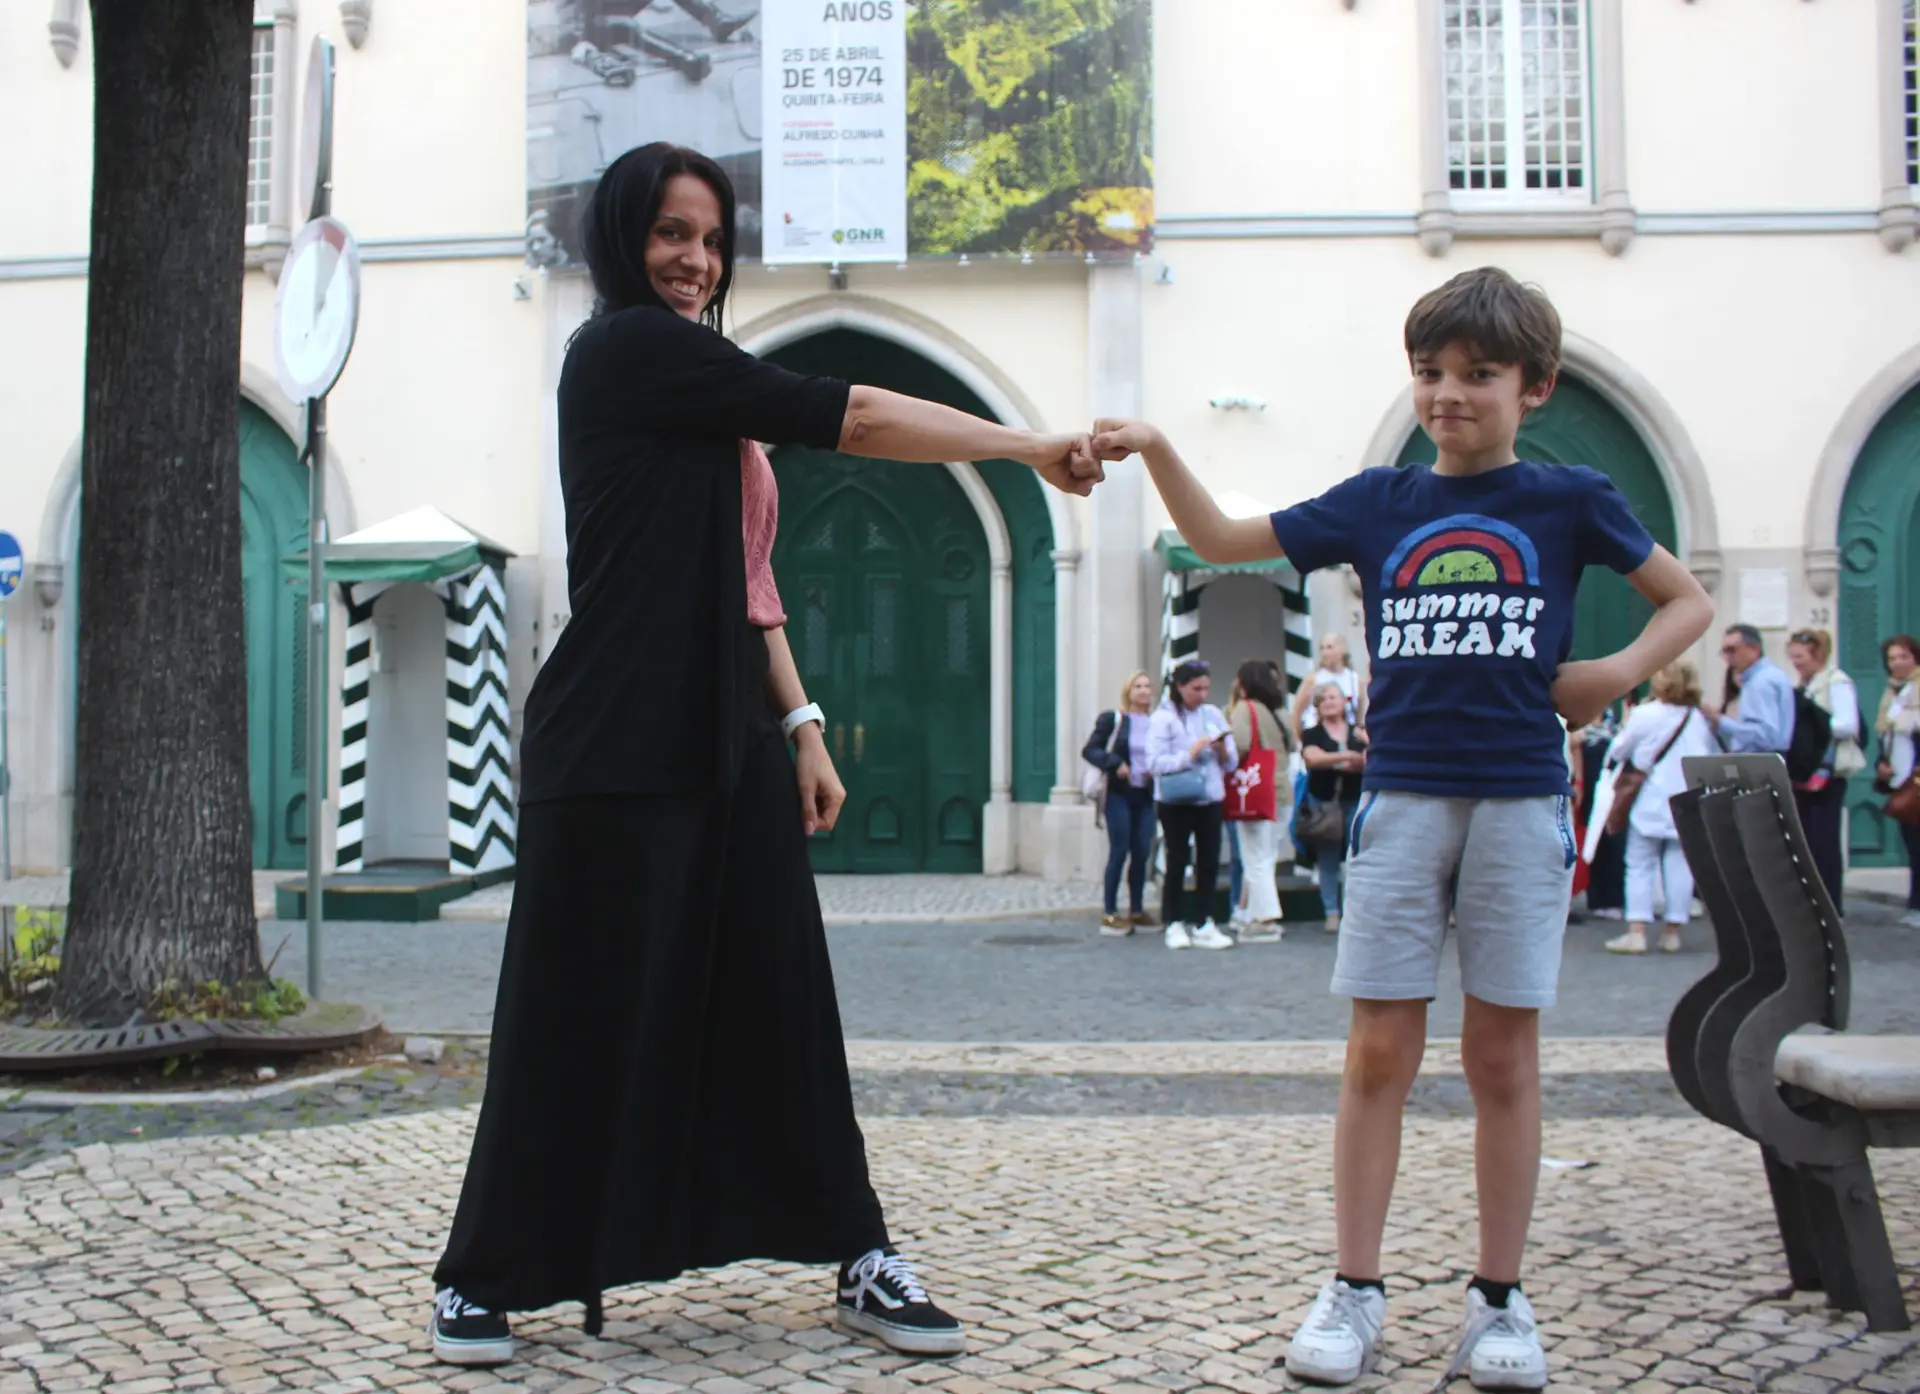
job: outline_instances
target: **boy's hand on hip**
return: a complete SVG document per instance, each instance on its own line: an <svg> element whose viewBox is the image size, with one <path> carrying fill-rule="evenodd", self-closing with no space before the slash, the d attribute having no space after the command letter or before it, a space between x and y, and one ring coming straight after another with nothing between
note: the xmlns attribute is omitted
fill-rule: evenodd
<svg viewBox="0 0 1920 1394"><path fill-rule="evenodd" d="M1552 688L1552 698L1555 710L1570 728L1583 727L1598 719L1625 688L1624 680L1610 659L1569 662L1560 667Z"/></svg>

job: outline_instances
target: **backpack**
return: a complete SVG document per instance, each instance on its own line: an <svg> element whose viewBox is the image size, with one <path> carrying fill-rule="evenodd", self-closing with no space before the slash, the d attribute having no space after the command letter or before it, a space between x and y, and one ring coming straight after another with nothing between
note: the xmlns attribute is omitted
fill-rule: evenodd
<svg viewBox="0 0 1920 1394"><path fill-rule="evenodd" d="M1820 770L1832 741L1832 718L1801 689L1794 690L1794 720L1789 744L1784 756L1790 780L1797 784L1806 782Z"/></svg>

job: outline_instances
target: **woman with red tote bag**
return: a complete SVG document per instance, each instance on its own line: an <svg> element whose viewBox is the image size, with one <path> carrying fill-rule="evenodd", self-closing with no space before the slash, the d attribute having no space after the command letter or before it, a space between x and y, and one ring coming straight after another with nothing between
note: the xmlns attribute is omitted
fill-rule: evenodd
<svg viewBox="0 0 1920 1394"><path fill-rule="evenodd" d="M1243 698L1230 709L1227 717L1242 759L1226 781L1225 819L1237 825L1244 875L1242 903L1234 907L1234 919L1240 924L1239 941L1243 944L1280 942L1282 911L1277 892L1276 871L1279 831L1290 798L1283 798L1284 751L1288 748L1289 730L1277 714L1285 706L1274 664L1256 660L1243 663L1237 675Z"/></svg>

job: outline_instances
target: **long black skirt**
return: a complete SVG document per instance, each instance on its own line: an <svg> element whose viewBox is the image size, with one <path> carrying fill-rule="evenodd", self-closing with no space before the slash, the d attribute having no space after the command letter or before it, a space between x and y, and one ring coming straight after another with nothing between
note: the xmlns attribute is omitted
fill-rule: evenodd
<svg viewBox="0 0 1920 1394"><path fill-rule="evenodd" d="M732 794L584 798L538 803L521 810L517 883L506 940L482 1110L450 1238L434 1279L493 1311L531 1310L565 1300L584 1300L596 1328L601 1291L755 1257L822 1264L848 1260L889 1241L856 1121L824 929L806 851L793 765L778 731L767 728L751 748Z"/></svg>

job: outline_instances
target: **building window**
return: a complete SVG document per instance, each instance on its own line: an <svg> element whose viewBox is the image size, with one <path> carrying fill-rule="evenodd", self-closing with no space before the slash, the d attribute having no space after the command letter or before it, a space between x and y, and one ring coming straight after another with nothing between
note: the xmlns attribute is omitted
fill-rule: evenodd
<svg viewBox="0 0 1920 1394"><path fill-rule="evenodd" d="M273 24L255 24L252 37L247 196L247 223L249 227L269 225L272 218L272 159L274 130L275 32Z"/></svg>
<svg viewBox="0 0 1920 1394"><path fill-rule="evenodd" d="M1447 172L1450 190L1465 201L1483 195L1491 202L1542 199L1590 202L1590 63L1586 0L1446 0L1442 11Z"/></svg>
<svg viewBox="0 0 1920 1394"><path fill-rule="evenodd" d="M1913 0L1904 0L1902 40L1900 59L1903 79L1902 130L1906 182L1911 187L1920 189L1920 60L1916 57L1920 48L1920 4Z"/></svg>

